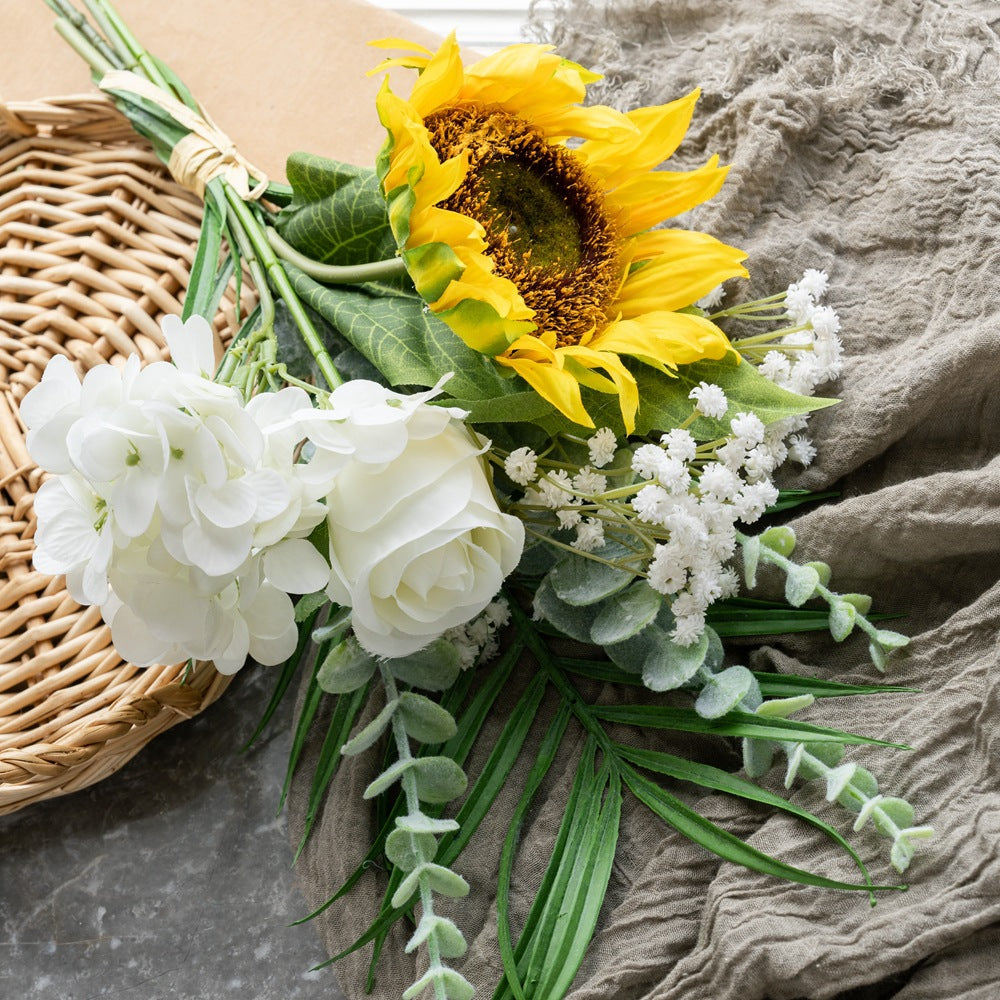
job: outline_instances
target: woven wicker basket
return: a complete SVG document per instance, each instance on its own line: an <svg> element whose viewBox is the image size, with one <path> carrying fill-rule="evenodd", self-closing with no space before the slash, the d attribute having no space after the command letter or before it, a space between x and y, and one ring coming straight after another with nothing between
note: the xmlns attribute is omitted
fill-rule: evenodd
<svg viewBox="0 0 1000 1000"><path fill-rule="evenodd" d="M158 733L205 708L223 692L229 679L201 663L184 678L184 665L140 669L121 660L110 643L110 632L95 607L82 608L67 595L63 579L33 571L34 497L42 476L26 451L17 405L56 352L74 359L80 372L105 362L122 363L131 352L148 361L163 358L165 346L158 324L164 314L180 310L199 231L201 203L174 183L149 148L105 99L91 95L0 106L0 640L0 813L13 811L34 801L82 788L114 772ZM235 308L231 293L224 302L215 328L224 342L235 327Z"/></svg>

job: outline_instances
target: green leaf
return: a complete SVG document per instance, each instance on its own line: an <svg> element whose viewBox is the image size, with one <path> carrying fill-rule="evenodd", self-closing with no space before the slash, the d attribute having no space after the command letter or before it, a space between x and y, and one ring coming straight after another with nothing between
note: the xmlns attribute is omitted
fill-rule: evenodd
<svg viewBox="0 0 1000 1000"><path fill-rule="evenodd" d="M342 746L341 751L344 756L356 756L362 753L376 743L388 727L399 705L399 699L393 699L388 702L369 724Z"/></svg>
<svg viewBox="0 0 1000 1000"><path fill-rule="evenodd" d="M447 1000L473 1000L475 991L473 986L457 971L446 967L438 969L429 970L402 994L402 1000L413 1000L430 987L440 984Z"/></svg>
<svg viewBox="0 0 1000 1000"><path fill-rule="evenodd" d="M642 579L610 598L601 608L594 620L591 629L592 642L602 647L623 641L633 636L655 620L664 598Z"/></svg>
<svg viewBox="0 0 1000 1000"><path fill-rule="evenodd" d="M374 170L331 160L313 154L297 152L288 157L286 169L294 197L278 216L277 229L285 240L306 256L321 262L344 265L389 259L396 255L396 244L390 229L385 202Z"/></svg>
<svg viewBox="0 0 1000 1000"><path fill-rule="evenodd" d="M497 911L499 949L505 974L494 995L496 999L510 992L519 1000L526 1000L518 972L518 958L512 945L509 917L510 887L515 851L522 827L535 796L554 760L571 714L571 708L564 700L559 706L537 750L534 762L525 780L524 789L512 815L501 853L498 872ZM520 940L527 941L540 915L540 902L548 897L555 877L554 860L564 847L569 828L565 817L553 849L553 853L530 911ZM574 781L565 815L572 811L579 789Z"/></svg>
<svg viewBox="0 0 1000 1000"><path fill-rule="evenodd" d="M311 616L313 616L324 606L329 603L329 599L324 590L302 596L296 601L294 612L294 619L297 623L301 623Z"/></svg>
<svg viewBox="0 0 1000 1000"><path fill-rule="evenodd" d="M181 317L185 322L191 315L199 315L211 322L215 315L221 296L233 270L219 272L219 259L226 220L226 204L224 194L220 195L219 186L222 182L214 178L206 187L202 223L194 260L192 265ZM226 274L226 282L219 287L217 275Z"/></svg>
<svg viewBox="0 0 1000 1000"><path fill-rule="evenodd" d="M704 361L679 367L675 377L667 377L646 365L629 361L627 365L636 379L641 404L637 415L635 433L642 435L679 426L691 416L694 407L688 395L702 381L721 386L730 404L726 415L721 421L701 416L687 428L698 441L710 441L729 434L729 422L739 412L752 412L766 424L792 416L808 413L835 404L835 399L802 396L780 388L760 374L754 366L744 362L736 364L732 357L715 361ZM596 426L609 426L620 434L624 429L617 397L584 389L583 394L586 407Z"/></svg>
<svg viewBox="0 0 1000 1000"><path fill-rule="evenodd" d="M802 605L814 595L820 583L819 575L815 569L807 565L800 566L792 565L787 572L785 588L785 596L787 601L795 607Z"/></svg>
<svg viewBox="0 0 1000 1000"><path fill-rule="evenodd" d="M376 660L361 647L354 636L350 636L332 649L320 665L317 677L318 684L322 690L332 694L348 693L362 687L370 680L376 669Z"/></svg>
<svg viewBox="0 0 1000 1000"><path fill-rule="evenodd" d="M444 391L473 413L469 420L477 423L534 420L538 414L552 410L534 393L535 400L525 399L525 383L500 370L493 360L471 349L440 320L427 310L422 299L414 294L372 294L363 286L323 286L289 264L285 267L293 287L303 302L316 311L373 364L392 385L434 386L444 374L452 373ZM505 397L519 395L520 406L506 401Z"/></svg>
<svg viewBox="0 0 1000 1000"><path fill-rule="evenodd" d="M635 577L634 573L583 556L567 555L554 566L547 578L555 593L563 602L575 606L586 606L593 605L623 590ZM608 559L620 558L624 551L620 546L607 545L593 555Z"/></svg>
<svg viewBox="0 0 1000 1000"><path fill-rule="evenodd" d="M457 728L455 720L446 709L422 695L407 691L399 696L399 713L408 736L419 742L437 743L446 741L454 735Z"/></svg>
<svg viewBox="0 0 1000 1000"><path fill-rule="evenodd" d="M638 766L650 771L748 800L767 805L800 818L821 831L846 851L854 859L867 884L869 880L866 866L846 839L835 829L807 810L779 796L735 775L713 766L694 762L672 755L655 751L633 748L618 744L615 748L623 758ZM752 746L767 746L753 741Z"/></svg>
<svg viewBox="0 0 1000 1000"><path fill-rule="evenodd" d="M877 693L913 693L920 689L887 685L854 685L791 674L781 674L761 672L754 672L764 697L791 697L808 694L817 698L872 694Z"/></svg>
<svg viewBox="0 0 1000 1000"><path fill-rule="evenodd" d="M304 847L324 801L327 790L335 775L342 759L341 749L368 698L369 685L348 694L338 697L336 707L332 715L325 735L312 781L305 819L303 833L295 854L295 861Z"/></svg>
<svg viewBox="0 0 1000 1000"><path fill-rule="evenodd" d="M458 652L453 643L439 638L426 647L408 656L386 661L386 666L396 679L405 683L431 691L443 691L450 687L461 671L461 664Z"/></svg>
<svg viewBox="0 0 1000 1000"><path fill-rule="evenodd" d="M622 805L621 779L612 770L600 811L583 843L573 867L573 876L563 900L562 911L569 915L557 924L557 932L550 943L542 979L538 992L540 996L563 997L568 990L582 963L593 935L612 871L618 839Z"/></svg>
<svg viewBox="0 0 1000 1000"><path fill-rule="evenodd" d="M456 816L458 827L455 832L442 838L436 859L443 864L452 865L474 834L503 787L520 754L522 746L533 723L546 689L545 676L540 674L534 677L512 711L477 779L469 790Z"/></svg>
<svg viewBox="0 0 1000 1000"><path fill-rule="evenodd" d="M808 743L813 754L812 744L835 743L865 744L892 747L898 749L912 749L908 746L844 732L793 720L775 719L763 719L751 713L732 712L719 719L704 719L692 709L679 708L657 705L628 705L612 706L596 705L590 707L590 713L598 719L643 727L780 741Z"/></svg>
<svg viewBox="0 0 1000 1000"><path fill-rule="evenodd" d="M469 886L465 879L450 869L432 862L423 862L411 871L402 882L392 899L392 907L402 907L419 888L421 881L428 883L434 892L452 898L461 898L469 894Z"/></svg>
<svg viewBox="0 0 1000 1000"><path fill-rule="evenodd" d="M705 719L716 719L737 707L756 685L755 679L750 671L744 666L734 665L719 673L711 676L706 682L695 703L695 711Z"/></svg>
<svg viewBox="0 0 1000 1000"><path fill-rule="evenodd" d="M623 770L623 779L636 796L654 813L680 833L723 859L763 873L789 881L820 887L847 890L861 890L901 888L897 886L873 886L869 883L849 883L820 876L788 864L753 848L700 815L656 784L630 768Z"/></svg>
<svg viewBox="0 0 1000 1000"><path fill-rule="evenodd" d="M796 543L796 537L793 529L788 526L777 526L769 528L757 537L762 545L787 558L793 553Z"/></svg>
<svg viewBox="0 0 1000 1000"><path fill-rule="evenodd" d="M693 678L704 663L709 650L710 640L707 630L691 646L682 646L672 641L664 634L642 664L643 680L647 688L658 693L679 688Z"/></svg>
<svg viewBox="0 0 1000 1000"><path fill-rule="evenodd" d="M765 718L785 718L794 713L812 705L815 701L813 694L801 694L799 695L765 701L756 708L755 714Z"/></svg>
<svg viewBox="0 0 1000 1000"><path fill-rule="evenodd" d="M430 833L412 833L398 827L391 831L386 839L384 848L387 859L395 866L405 873L411 872L427 858L433 858L437 845L436 838Z"/></svg>

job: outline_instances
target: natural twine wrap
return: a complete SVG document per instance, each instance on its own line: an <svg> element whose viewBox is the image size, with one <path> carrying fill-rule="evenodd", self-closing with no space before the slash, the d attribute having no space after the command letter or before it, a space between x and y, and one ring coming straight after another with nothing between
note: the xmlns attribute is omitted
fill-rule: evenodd
<svg viewBox="0 0 1000 1000"><path fill-rule="evenodd" d="M110 632L96 608L81 608L67 594L63 581L31 569L35 520L32 503L42 476L26 452L17 406L57 352L74 360L80 373L102 363L122 364L131 352L148 361L163 359L167 349L158 323L164 315L180 313L199 232L201 205L171 179L149 148L106 98L87 95L0 106L0 612L0 813L13 811L31 802L84 787L115 771L160 731L199 712L221 694L229 682L209 665L198 664L186 678L183 664L140 669L122 661L110 644ZM228 292L215 328L223 341L239 326L232 294ZM249 298L241 304L241 316L253 305Z"/></svg>
<svg viewBox="0 0 1000 1000"><path fill-rule="evenodd" d="M850 751L879 777L884 792L903 794L938 832L918 853L907 876L910 892L883 895L872 910L864 896L791 885L726 864L667 829L627 798L618 857L596 937L569 1000L771 1000L840 997L844 1000L995 1000L1000 982L1000 687L998 547L1000 543L1000 299L997 221L1000 216L1000 46L995 4L925 0L622 0L577 2L538 6L535 22L568 58L607 73L600 100L631 105L661 103L703 86L692 130L682 147L683 166L702 164L713 151L734 166L720 194L694 218L694 225L750 252L751 297L775 292L811 266L831 273L830 302L841 314L847 357L843 379L829 391L844 401L812 420L818 461L786 485L840 489L841 499L795 518L799 558L828 560L838 589L872 592L878 609L908 613L895 627L915 637L908 655L897 659L887 680L919 687L924 693L822 701L802 718L913 744L916 752ZM360 796L383 762L376 752L344 762L318 827L297 866L310 907L321 904L349 875L375 836L374 814ZM500 975L494 898L499 847L525 773L521 768L456 866L471 883L472 896L443 909L464 928L471 945L461 970L487 998ZM850 865L820 834L801 823L712 794L697 801L698 809L759 848L832 877L852 877ZM521 838L511 904L515 940L549 852L575 762L569 753L555 763ZM863 643L791 638L751 659L754 665L862 683L874 679ZM348 946L374 919L386 874L373 866L352 893L316 920L331 955ZM373 997L396 999L417 974L414 958L402 952L408 933L400 927L385 945ZM878 881L894 881L884 841L869 826L853 840ZM363 998L370 947L335 967L348 997ZM822 788L803 786L792 797L846 832L852 817L822 801ZM672 748L735 769L739 758L723 745L678 739ZM292 840L299 838L312 776L308 759L291 791ZM494 739L532 668L525 662L484 735ZM671 750L669 737L647 733L649 745ZM597 692L609 702L623 697L611 687Z"/></svg>

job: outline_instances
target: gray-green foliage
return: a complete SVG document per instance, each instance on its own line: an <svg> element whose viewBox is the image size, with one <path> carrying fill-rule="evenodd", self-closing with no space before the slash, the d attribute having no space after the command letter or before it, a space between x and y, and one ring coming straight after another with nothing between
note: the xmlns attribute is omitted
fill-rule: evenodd
<svg viewBox="0 0 1000 1000"><path fill-rule="evenodd" d="M815 694L807 688L791 696L765 699L755 676L744 665L723 666L723 646L716 632L708 625L699 640L685 647L669 637L674 624L668 601L621 566L622 547L609 545L596 554L600 560L570 553L561 558L542 581L535 595L535 612L572 639L603 646L608 657L621 669L641 676L646 688L659 692L686 688L696 692L694 710L705 720L721 720L735 713L780 721L812 704ZM825 563L796 564L789 559L797 542L792 528L780 525L753 537L740 536L747 584L755 585L758 565L777 565L786 576L786 599L794 608L817 596L829 605L828 628L839 642L858 625L870 635L873 662L883 669L885 653L906 645L906 636L874 627L865 616L871 603L867 595L839 595L827 589L831 573ZM874 777L850 763L836 773L846 784L827 797L843 804L860 802L865 811L858 829L870 815L877 829L893 839L890 858L901 872L912 857L914 841L930 835L930 827L912 827L912 818L902 825L883 817ZM743 739L743 764L749 777L760 778L773 766L775 750L782 749L796 760L812 761L811 750L820 744L745 735ZM603 718L639 719L642 712L604 714ZM817 765L810 764L802 774L813 778ZM792 778L799 770L790 767Z"/></svg>
<svg viewBox="0 0 1000 1000"><path fill-rule="evenodd" d="M453 685L459 669L457 653L452 644L440 640L424 650L405 658L377 661L369 655L368 676L378 671L387 699L379 714L342 747L343 754L356 754L370 748L387 731L392 737L396 759L368 785L363 797L375 798L399 783L405 808L396 815L395 828L385 836L384 854L402 875L389 900L393 909L402 909L419 899L422 914L405 950L425 949L428 969L403 995L412 998L431 988L436 997L452 1000L467 1000L473 996L473 986L442 960L463 955L467 947L460 929L450 920L434 913L433 894L459 898L470 891L465 879L437 860L439 835L458 833L459 824L428 815L423 809L444 804L465 793L468 781L461 766L447 754L413 755L410 743L443 743L455 736L458 727L451 712L419 692L397 690L400 682L439 692ZM354 681L366 671L357 667L358 653L348 650L349 671L333 669L335 679L349 672Z"/></svg>
<svg viewBox="0 0 1000 1000"><path fill-rule="evenodd" d="M788 557L793 553L796 543L795 533L789 525L770 528L756 536L736 535L742 551L745 581L750 588L755 587L758 569L762 565L773 565L783 572L786 578L785 595L789 603L796 607L813 598L822 599L829 607L829 631L836 642L844 641L857 627L869 637L869 655L874 665L882 672L886 670L888 654L905 647L909 641L908 637L895 631L877 628L866 616L871 606L871 597L861 594L838 594L829 589L830 571L826 564L817 562L802 564L795 563Z"/></svg>

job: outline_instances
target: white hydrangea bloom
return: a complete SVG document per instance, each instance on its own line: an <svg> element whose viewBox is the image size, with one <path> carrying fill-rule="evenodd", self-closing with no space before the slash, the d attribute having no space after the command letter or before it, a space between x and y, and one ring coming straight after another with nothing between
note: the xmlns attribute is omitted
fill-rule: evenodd
<svg viewBox="0 0 1000 1000"><path fill-rule="evenodd" d="M789 458L805 467L810 465L816 456L817 452L811 441L806 437L799 435L794 435L789 439L788 452Z"/></svg>
<svg viewBox="0 0 1000 1000"><path fill-rule="evenodd" d="M703 297L696 301L695 305L704 310L709 310L721 304L725 296L725 291L723 285L719 284L707 293Z"/></svg>
<svg viewBox="0 0 1000 1000"><path fill-rule="evenodd" d="M585 518L577 527L577 535L571 545L578 550L586 552L594 551L602 547L605 541L603 523L597 518Z"/></svg>

